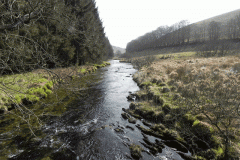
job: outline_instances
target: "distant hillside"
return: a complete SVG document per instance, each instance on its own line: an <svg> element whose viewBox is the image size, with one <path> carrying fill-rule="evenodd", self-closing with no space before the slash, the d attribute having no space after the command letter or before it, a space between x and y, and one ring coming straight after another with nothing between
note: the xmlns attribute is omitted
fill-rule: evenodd
<svg viewBox="0 0 240 160"><path fill-rule="evenodd" d="M112 46L114 54L116 54L118 50L119 51L122 53L122 54L126 52L126 49L115 46Z"/></svg>
<svg viewBox="0 0 240 160"><path fill-rule="evenodd" d="M209 23L212 21L213 21L225 24L226 23L230 20L234 18L238 15L240 14L240 9L236 10L229 12L216 16L200 21L196 23L193 24L197 24L199 25Z"/></svg>
<svg viewBox="0 0 240 160"><path fill-rule="evenodd" d="M231 41L240 42L240 9L233 11L216 16L191 24L187 20L183 20L174 24L170 26L160 26L155 30L145 34L133 40L127 44L126 51L128 53L137 52L152 49L162 49L168 47L176 47L185 45L196 44L206 44L204 50L212 51L214 47L224 49L229 48L229 44L226 44L225 41L229 41L230 44ZM221 45L214 42L221 42ZM218 46L214 45L217 44Z"/></svg>

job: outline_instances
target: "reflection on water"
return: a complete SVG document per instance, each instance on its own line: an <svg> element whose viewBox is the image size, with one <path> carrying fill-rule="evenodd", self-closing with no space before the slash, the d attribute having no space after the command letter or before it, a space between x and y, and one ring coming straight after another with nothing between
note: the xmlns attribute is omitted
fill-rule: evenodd
<svg viewBox="0 0 240 160"><path fill-rule="evenodd" d="M73 85L68 87L70 93L64 105L56 102L48 108L42 108L41 111L45 109L46 116L44 116L45 125L37 132L38 138L31 136L27 125L19 124L21 129L13 128L16 123L12 123L13 119L10 115L5 115L0 118L7 120L0 123L1 130L0 141L1 152L0 159L7 156L10 159L41 159L48 156L52 159L75 159L79 160L84 159L107 159L111 160L116 159L130 159L130 153L128 144L134 143L140 145L146 150L141 144L143 137L140 131L134 125L129 123L121 117L122 108L128 108L129 104L126 98L130 92L135 92L139 89L136 83L132 80L132 76L136 71L131 64L125 63L121 63L117 60L112 60L110 66L100 69L95 73L86 76ZM159 157L167 159L175 158L176 159L182 159L170 148L166 146L162 153L154 156L146 152L143 153L143 159L159 159ZM57 116L46 114L55 111L60 111L61 116ZM115 132L115 128L121 128L123 132ZM154 137L149 136L150 140L155 141ZM61 92L66 92L66 88L58 91ZM8 131L6 132L6 125L13 124L7 127ZM141 121L137 121L138 124L142 124ZM75 90L75 92L70 92L70 90Z"/></svg>

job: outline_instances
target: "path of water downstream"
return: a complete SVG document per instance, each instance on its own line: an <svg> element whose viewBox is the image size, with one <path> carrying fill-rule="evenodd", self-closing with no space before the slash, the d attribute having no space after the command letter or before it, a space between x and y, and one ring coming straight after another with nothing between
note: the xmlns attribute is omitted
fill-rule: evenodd
<svg viewBox="0 0 240 160"><path fill-rule="evenodd" d="M34 150L28 152L25 151L17 156L11 158L14 159L37 159L42 153L47 152L49 157L54 157L54 159L65 159L88 160L92 159L97 160L131 159L131 156L129 148L126 144L134 143L142 146L145 150L149 150L140 143L144 143L141 131L133 124L129 123L121 117L122 108L128 108L130 102L128 102L126 97L132 92L139 90L137 84L132 80L132 76L136 71L131 64L125 63L121 63L117 60L112 60L110 66L100 69L91 75L91 85L84 91L89 94L84 100L78 101L65 113L60 117L54 118L43 127L43 132L48 134L42 140L35 144ZM146 152L142 152L143 160L154 159L183 159L172 148L165 146L162 152L154 156ZM84 123L79 123L81 120L82 109L86 109L84 113L85 119ZM114 129L119 127L122 128L124 132L116 132ZM156 138L149 136L148 137L150 141L154 142ZM138 120L137 124L143 124Z"/></svg>

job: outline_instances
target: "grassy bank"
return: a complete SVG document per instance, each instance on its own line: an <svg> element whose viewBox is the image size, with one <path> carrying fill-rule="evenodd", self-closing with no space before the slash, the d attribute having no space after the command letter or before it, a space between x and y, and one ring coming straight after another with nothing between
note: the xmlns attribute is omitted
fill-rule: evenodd
<svg viewBox="0 0 240 160"><path fill-rule="evenodd" d="M136 118L142 118L156 124L147 129L140 125L139 128L142 132L159 137L163 139L174 140L186 146L192 153L192 159L223 159L238 158L240 151L240 140L239 119L238 109L240 101L240 56L217 57L205 58L195 56L192 52L183 52L176 54L172 54L168 56L164 55L156 55L154 61L149 64L137 65L142 67L133 77L142 89L135 94L137 101L130 104L129 108L125 111ZM134 63L145 63L145 59L138 58L130 60Z"/></svg>
<svg viewBox="0 0 240 160"><path fill-rule="evenodd" d="M67 83L76 78L81 77L86 74L94 72L99 68L104 67L111 63L105 62L101 64L93 64L81 66L65 68L59 68L48 70L50 69L41 69L35 70L31 72L20 74L9 75L5 75L0 77L0 84L1 88L0 99L0 112L11 110L15 106L20 104L24 104L34 103L40 100L49 96L59 84L63 82Z"/></svg>

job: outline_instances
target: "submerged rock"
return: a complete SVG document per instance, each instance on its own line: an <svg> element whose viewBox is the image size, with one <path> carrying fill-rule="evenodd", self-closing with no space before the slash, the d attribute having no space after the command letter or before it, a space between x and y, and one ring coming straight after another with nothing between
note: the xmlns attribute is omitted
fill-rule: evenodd
<svg viewBox="0 0 240 160"><path fill-rule="evenodd" d="M115 128L114 130L117 132L123 133L125 131L121 128Z"/></svg>
<svg viewBox="0 0 240 160"><path fill-rule="evenodd" d="M128 125L125 127L128 128L132 130L134 130L134 128Z"/></svg>
<svg viewBox="0 0 240 160"><path fill-rule="evenodd" d="M127 96L128 101L134 101L135 96L134 98L134 96L130 94L130 95Z"/></svg>

